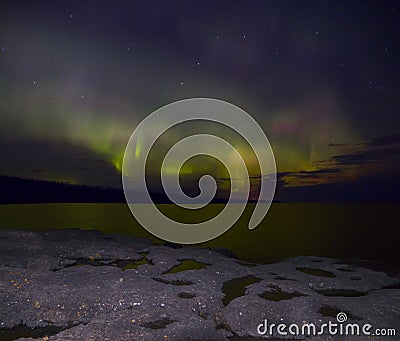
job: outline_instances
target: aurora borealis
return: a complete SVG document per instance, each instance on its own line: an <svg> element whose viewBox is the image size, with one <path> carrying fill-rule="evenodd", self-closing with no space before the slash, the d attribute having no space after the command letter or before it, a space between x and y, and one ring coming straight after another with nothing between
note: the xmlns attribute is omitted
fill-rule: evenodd
<svg viewBox="0 0 400 341"><path fill-rule="evenodd" d="M206 97L222 99L243 108L255 118L267 134L275 154L280 182L278 192L284 200L299 199L306 188L312 191L311 199L322 200L329 192L333 196L353 193L371 200L378 191L392 199L399 182L399 75L400 3L388 1L312 1L306 2L284 1L195 1L53 2L9 2L0 4L0 174L92 185L119 187L122 157L126 143L137 124L149 114L163 105L185 98ZM161 150L195 128L228 135L239 150L247 151L240 139L218 126L185 126L177 129L160 141ZM183 169L191 179L210 171L223 182L227 172L214 162L194 160ZM250 155L249 163L256 179L258 174ZM150 177L156 175L155 166L149 163Z"/></svg>

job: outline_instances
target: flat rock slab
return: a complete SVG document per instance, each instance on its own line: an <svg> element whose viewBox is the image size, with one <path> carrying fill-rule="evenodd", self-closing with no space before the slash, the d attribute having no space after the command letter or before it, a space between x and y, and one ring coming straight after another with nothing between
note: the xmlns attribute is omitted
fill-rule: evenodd
<svg viewBox="0 0 400 341"><path fill-rule="evenodd" d="M257 332L257 327L266 320L271 324L297 324L312 323L319 327L322 323L337 323L337 313L346 313L347 323L370 324L375 328L397 329L397 336L385 337L369 336L368 339L385 340L398 340L400 331L400 280L381 272L345 264L333 259L310 257L298 257L267 265L245 263L219 250L201 249L185 247L155 246L149 240L128 236L105 235L97 231L84 231L76 229L42 231L6 230L0 231L0 340L217 340L343 340L343 336L325 334L321 336L281 335L274 330L263 335Z"/></svg>

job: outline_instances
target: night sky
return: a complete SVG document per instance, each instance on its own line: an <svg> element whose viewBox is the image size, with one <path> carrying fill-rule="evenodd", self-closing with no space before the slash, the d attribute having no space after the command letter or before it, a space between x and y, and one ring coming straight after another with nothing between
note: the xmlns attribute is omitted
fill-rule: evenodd
<svg viewBox="0 0 400 341"><path fill-rule="evenodd" d="M398 200L400 135L399 129L400 31L400 4L395 1L159 1L88 1L84 2L2 1L0 7L0 174L4 175L90 185L120 187L122 159L126 143L137 124L149 114L163 105L185 98L208 97L221 99L241 107L254 117L267 134L276 158L279 180L276 198L286 201ZM212 160L193 161L189 168L192 176L211 171L219 179L224 179L225 171ZM183 132L191 131L194 126L178 128L159 143L164 147ZM237 148L241 148L242 141L229 132L224 132L232 137ZM217 133L225 131L223 127L199 127ZM150 177L159 173L149 164Z"/></svg>

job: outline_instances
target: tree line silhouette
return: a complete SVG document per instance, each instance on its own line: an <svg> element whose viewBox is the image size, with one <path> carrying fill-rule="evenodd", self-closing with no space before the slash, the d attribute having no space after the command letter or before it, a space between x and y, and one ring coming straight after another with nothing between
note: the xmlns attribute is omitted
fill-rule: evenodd
<svg viewBox="0 0 400 341"><path fill-rule="evenodd" d="M0 204L9 204L48 203L126 203L125 197L122 189L98 186L94 187L86 185L80 185L63 182L56 182L7 176L0 175ZM150 188L149 192L153 203L172 203L164 192ZM211 203L226 203L228 198L214 197ZM253 202L253 200L248 200L248 202Z"/></svg>
<svg viewBox="0 0 400 341"><path fill-rule="evenodd" d="M78 203L88 202L97 203L103 202L112 203L120 203L125 202L123 191L120 189L105 187L93 187L85 185L79 185L62 182L54 182L41 180L20 178L16 177L0 176L0 204L25 203L69 203L73 202Z"/></svg>

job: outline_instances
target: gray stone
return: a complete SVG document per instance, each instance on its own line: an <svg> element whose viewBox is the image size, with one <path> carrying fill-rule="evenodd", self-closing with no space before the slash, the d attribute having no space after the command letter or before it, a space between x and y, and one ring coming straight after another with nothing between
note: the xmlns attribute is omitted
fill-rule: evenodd
<svg viewBox="0 0 400 341"><path fill-rule="evenodd" d="M337 260L325 258L299 257L271 264L252 266L214 250L185 247L179 248L152 245L149 240L127 236L105 235L97 231L83 231L77 229L33 231L0 230L0 340L28 337L38 340L47 335L49 340L254 340L272 337L267 334L263 336L257 333L257 326L266 319L271 323L312 323L319 324L336 321L336 313L345 312L349 322L361 324L370 323L375 328L396 328L400 334L400 280L384 273L351 265L340 264ZM204 268L173 272L168 271L187 260L192 260L206 264ZM307 340L340 340L339 336L309 336ZM305 339L299 336L288 335L280 338L286 340ZM223 301L225 294L229 294L231 299ZM396 337L385 337L384 340L396 340Z"/></svg>

